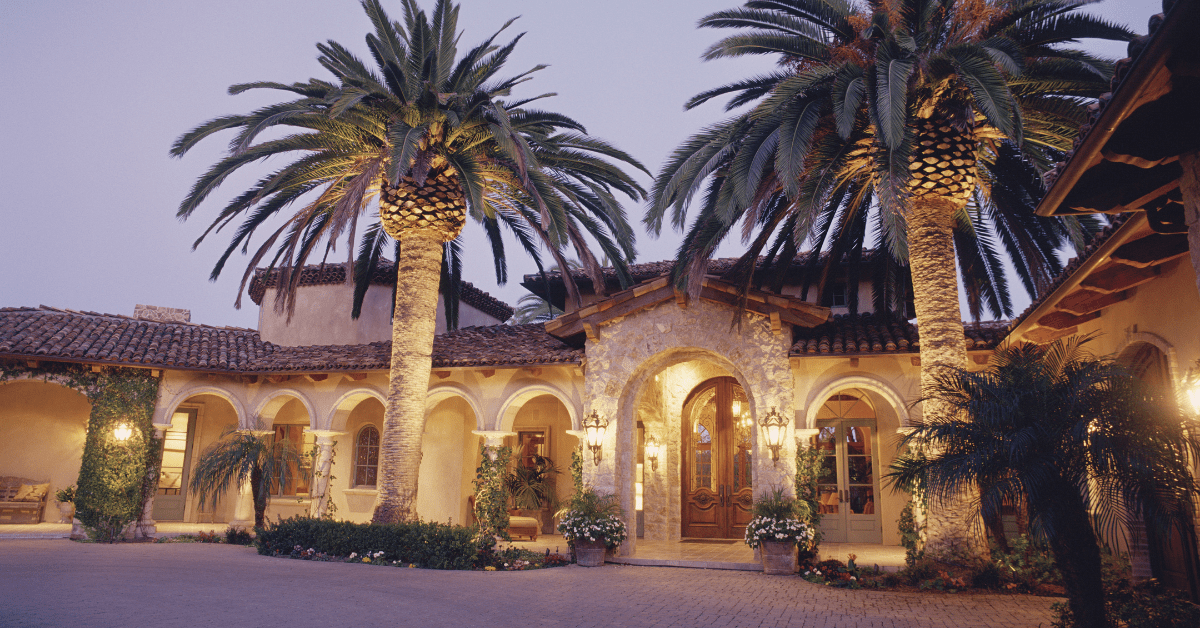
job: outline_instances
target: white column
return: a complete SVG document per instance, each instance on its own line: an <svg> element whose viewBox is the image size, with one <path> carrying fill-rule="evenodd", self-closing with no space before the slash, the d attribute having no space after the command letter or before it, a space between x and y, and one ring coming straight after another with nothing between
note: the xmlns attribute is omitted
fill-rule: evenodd
<svg viewBox="0 0 1200 628"><path fill-rule="evenodd" d="M306 430L315 435L315 444L318 450L314 473L314 489L310 507L310 516L320 517L325 513L329 497L328 490L333 458L333 448L337 437L347 433L329 430Z"/></svg>

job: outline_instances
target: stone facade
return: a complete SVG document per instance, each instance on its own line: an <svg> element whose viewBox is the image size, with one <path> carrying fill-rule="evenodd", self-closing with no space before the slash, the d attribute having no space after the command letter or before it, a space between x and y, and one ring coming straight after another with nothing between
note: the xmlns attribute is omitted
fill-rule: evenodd
<svg viewBox="0 0 1200 628"><path fill-rule="evenodd" d="M600 465L585 464L585 480L599 491L619 494L626 513L635 512L636 424L639 419L664 445L664 458L645 489L646 538L679 538L680 464L683 398L699 383L712 376L725 375L735 377L746 393L755 425L771 407L790 420L779 462L772 463L760 429L753 430L754 486L781 486L790 491L794 467L794 425L795 409L788 354L792 339L789 331L773 332L766 318L744 314L739 328L731 329L731 308L696 300L684 308L671 301L612 321L597 330L595 338L587 340L584 386L587 414L595 410L610 421ZM632 534L621 551L633 552L637 538Z"/></svg>

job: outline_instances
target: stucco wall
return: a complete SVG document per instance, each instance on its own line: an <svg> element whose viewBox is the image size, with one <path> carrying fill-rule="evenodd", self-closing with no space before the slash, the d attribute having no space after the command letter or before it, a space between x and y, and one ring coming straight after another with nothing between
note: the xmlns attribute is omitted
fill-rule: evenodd
<svg viewBox="0 0 1200 628"><path fill-rule="evenodd" d="M23 477L40 482L50 481L49 496L43 516L43 521L58 522L59 515L53 493L76 482L78 478L90 409L90 405L83 395L67 388L54 384L30 381L18 381L0 385L0 475Z"/></svg>
<svg viewBox="0 0 1200 628"><path fill-rule="evenodd" d="M336 284L304 286L299 289L302 300L289 322L286 313L274 310L275 289L267 289L259 310L259 332L264 341L284 346L363 344L391 340L392 288L374 284L367 289L360 319L351 319L353 286L341 283ZM502 322L465 303L459 303L459 327L494 325ZM440 334L446 331L444 304L440 294L437 309L436 333Z"/></svg>
<svg viewBox="0 0 1200 628"><path fill-rule="evenodd" d="M465 472L468 461L474 462L478 437L471 433L476 428L476 419L470 407L462 398L453 397L438 404L427 415L422 444L422 451L417 500L417 511L422 520L463 523L467 521L467 497L472 494L469 488L474 466L469 475Z"/></svg>
<svg viewBox="0 0 1200 628"><path fill-rule="evenodd" d="M332 478L329 485L329 494L336 508L335 514L336 518L357 522L368 522L372 516L376 492L374 486L355 486L354 463L356 452L356 440L361 429L368 425L373 426L382 433L384 405L376 399L368 398L358 404L351 410L345 426L345 434L335 438L333 465L331 471Z"/></svg>
<svg viewBox="0 0 1200 628"><path fill-rule="evenodd" d="M232 405L226 400L212 394L202 394L188 398L180 407L198 409L197 426L195 433L188 477L190 481L195 466L205 449L217 442L226 430L234 428L238 425L238 417ZM184 517L184 521L194 522L201 521L226 522L233 521L238 498L237 487L231 487L224 498L217 503L215 507L207 505L202 516L197 496L190 493Z"/></svg>

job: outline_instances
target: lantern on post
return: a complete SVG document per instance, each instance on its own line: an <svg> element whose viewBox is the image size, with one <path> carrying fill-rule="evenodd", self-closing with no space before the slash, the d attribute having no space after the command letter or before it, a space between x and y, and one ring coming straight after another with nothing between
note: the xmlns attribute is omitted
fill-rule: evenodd
<svg viewBox="0 0 1200 628"><path fill-rule="evenodd" d="M770 451L772 460L777 464L779 457L779 452L783 442L787 422L785 418L777 412L776 408L773 405L764 417L760 420L760 424L764 430L767 444Z"/></svg>
<svg viewBox="0 0 1200 628"><path fill-rule="evenodd" d="M594 410L583 420L583 425L586 435L587 446L592 451L594 464L597 466L602 458L602 447L609 421Z"/></svg>

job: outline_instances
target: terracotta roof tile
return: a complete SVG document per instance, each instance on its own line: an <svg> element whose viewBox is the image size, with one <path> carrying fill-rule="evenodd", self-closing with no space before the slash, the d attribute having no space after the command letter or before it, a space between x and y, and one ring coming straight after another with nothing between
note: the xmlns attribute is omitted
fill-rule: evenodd
<svg viewBox="0 0 1200 628"><path fill-rule="evenodd" d="M388 368L391 342L351 345L285 347L262 341L256 330L170 322L145 321L123 316L42 307L36 308L0 308L0 357L31 358L239 373L381 370ZM561 364L581 363L583 350L572 348L546 333L542 324L466 328L436 336L433 349L434 367Z"/></svg>
<svg viewBox="0 0 1200 628"><path fill-rule="evenodd" d="M835 354L906 353L919 352L919 338L916 326L901 318L864 314L856 316L843 315L835 317L828 322L810 329L795 328L795 341L789 353L793 356ZM968 349L972 350L993 348L1004 338L1007 322L964 323Z"/></svg>
<svg viewBox="0 0 1200 628"><path fill-rule="evenodd" d="M512 307L468 282L464 281L461 285L460 297L461 301L500 321L505 321L512 317L514 311ZM337 284L345 282L346 270L343 264L306 265L301 271L300 286ZM268 274L265 269L256 269L247 292L255 304L261 305L266 289L276 287L279 277L279 271L275 270ZM396 278L395 264L389 260L382 260L371 278L371 284L393 286Z"/></svg>

